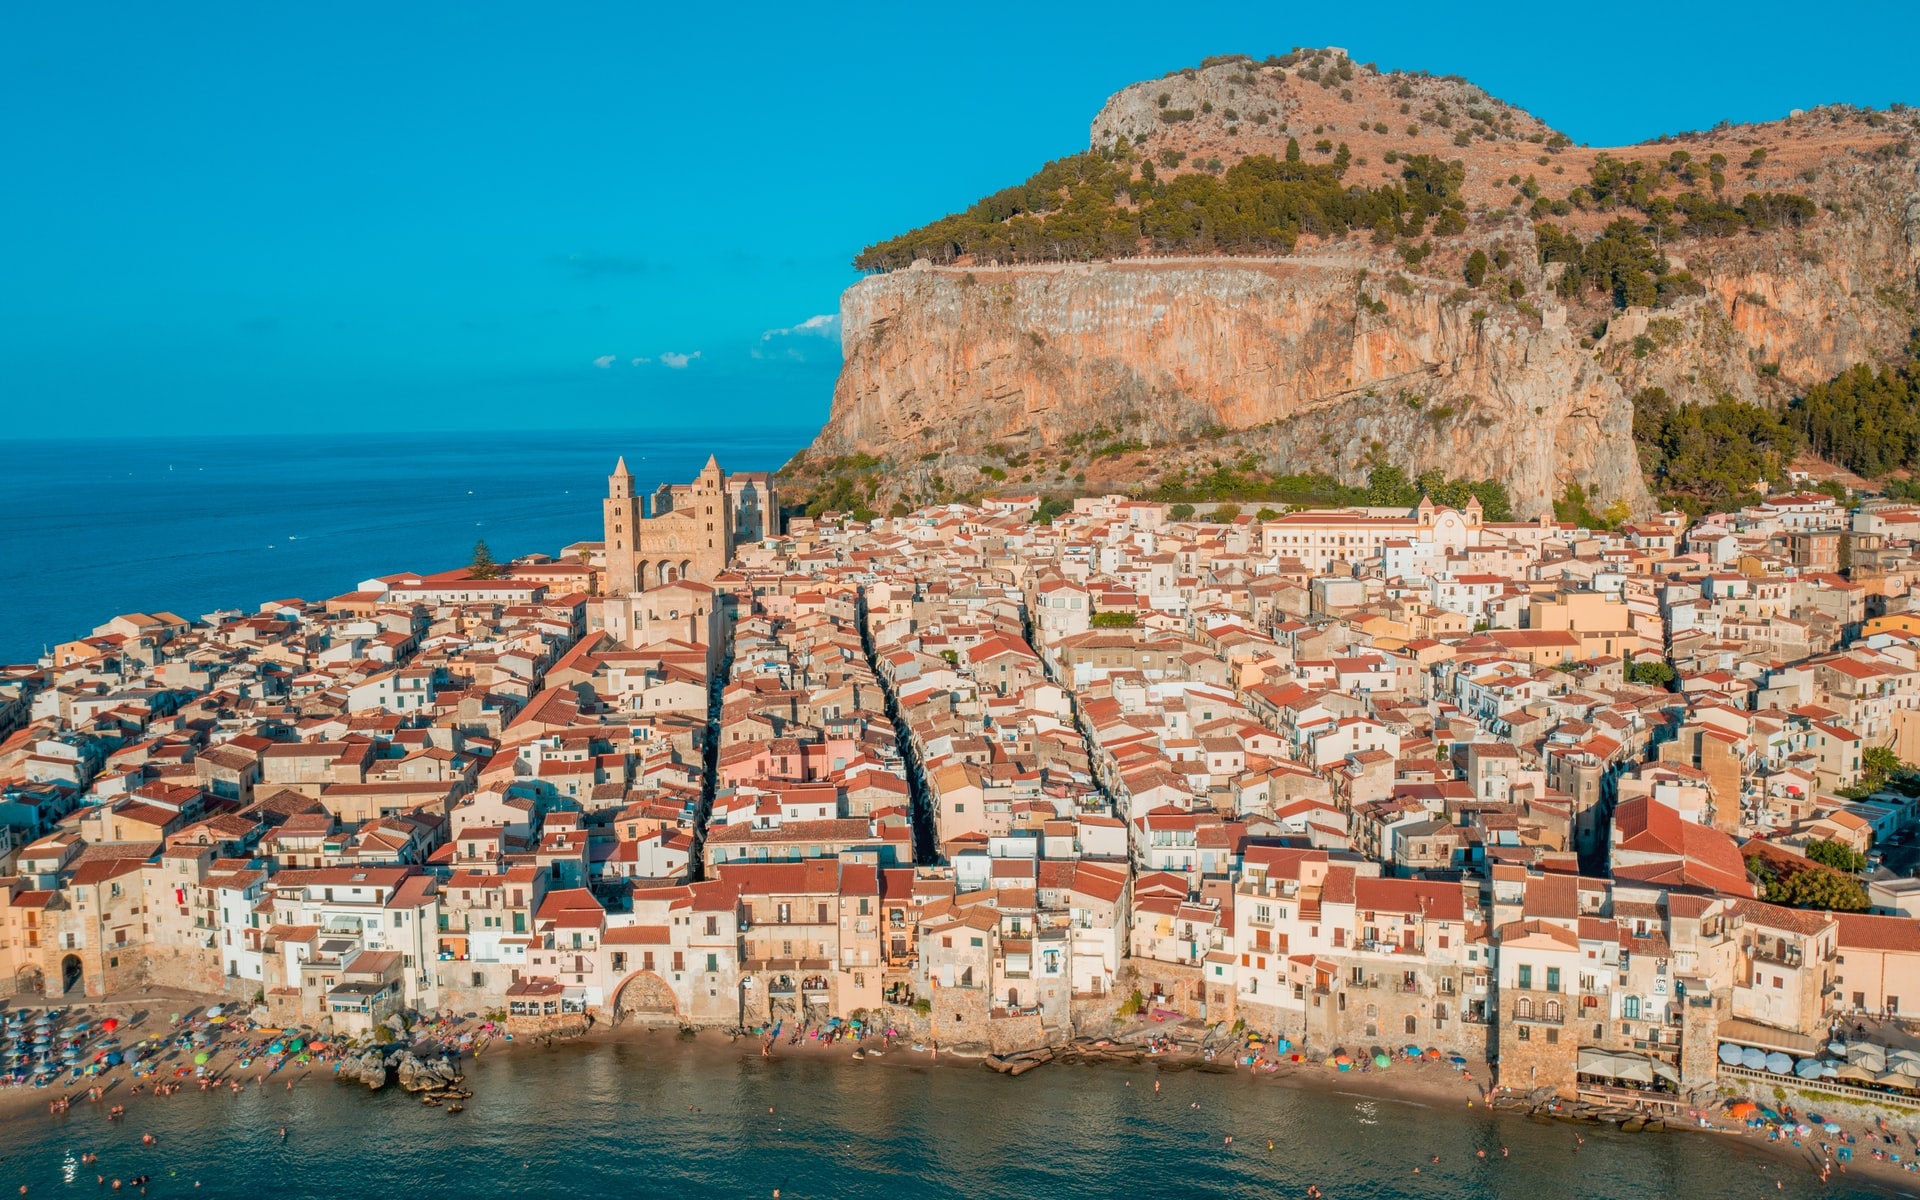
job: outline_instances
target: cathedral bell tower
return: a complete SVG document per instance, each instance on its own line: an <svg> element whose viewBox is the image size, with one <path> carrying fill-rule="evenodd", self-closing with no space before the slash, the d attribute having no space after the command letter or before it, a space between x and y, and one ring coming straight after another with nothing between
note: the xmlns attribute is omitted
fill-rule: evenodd
<svg viewBox="0 0 1920 1200"><path fill-rule="evenodd" d="M603 501L606 589L608 595L626 595L640 591L637 566L640 519L639 503L634 493L634 479L621 456L609 480L608 497Z"/></svg>

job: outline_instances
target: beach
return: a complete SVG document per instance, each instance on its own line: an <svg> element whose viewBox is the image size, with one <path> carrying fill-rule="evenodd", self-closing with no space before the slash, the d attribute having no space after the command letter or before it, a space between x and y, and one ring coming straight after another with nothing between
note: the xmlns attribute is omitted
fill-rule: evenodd
<svg viewBox="0 0 1920 1200"><path fill-rule="evenodd" d="M1736 1122L1714 1120L1711 1139L1673 1136L1700 1126L1674 1121L1665 1133L1622 1133L1612 1128L1565 1124L1487 1108L1482 1064L1461 1071L1444 1062L1399 1063L1384 1070L1336 1071L1319 1062L1288 1062L1257 1072L1175 1051L1127 1061L1056 1060L1017 1079L995 1078L980 1056L871 1039L861 1045L783 1039L765 1056L760 1038L627 1024L566 1038L496 1036L461 1057L472 1112L426 1109L392 1083L378 1093L334 1079L332 1060L240 1068L231 1051L216 1052L205 1067L217 1083L202 1090L190 1072L174 1095L155 1095L152 1083L172 1078L186 1060L166 1057L147 1080L133 1080L122 1066L100 1076L96 1100L82 1083L0 1089L0 1109L13 1143L38 1138L73 1146L79 1167L105 1180L137 1178L142 1157L195 1157L211 1144L236 1136L268 1145L312 1136L313 1111L326 1111L329 1137L388 1129L398 1111L457 1139L532 1100L544 1106L576 1077L593 1092L580 1098L582 1113L625 1101L626 1080L607 1066L619 1063L637 1079L664 1072L684 1081L687 1117L702 1117L701 1093L718 1086L730 1111L743 1108L738 1083L751 1084L753 1114L764 1106L776 1132L807 1108L816 1090L920 1094L957 1086L1009 1111L1060 1093L1113 1094L1132 1117L1154 1129L1203 1135L1231 1155L1299 1153L1262 1128L1265 1113L1299 1107L1351 1112L1360 1123L1390 1111L1416 1118L1423 1153L1408 1151L1407 1178L1426 1177L1464 1155L1478 1167L1508 1154L1577 1156L1604 1145L1608 1153L1714 1159L1725 1151L1781 1187L1819 1186L1817 1140L1798 1146L1754 1136ZM175 1011L189 1027L207 1007L168 997L89 1006L85 1015L92 1023L117 1012L123 1044L171 1029ZM1862 1150L1827 1186L1895 1192L1912 1191L1906 1171L1867 1157L1864 1122L1847 1121ZM422 1037L416 1048L428 1053L462 1030L458 1025ZM1475 1131L1471 1148L1461 1145L1460 1130ZM49 1113L49 1105L64 1097L66 1111ZM118 1154L84 1147L121 1144ZM791 1088L766 1081L811 1080ZM155 1146L139 1141L157 1129Z"/></svg>

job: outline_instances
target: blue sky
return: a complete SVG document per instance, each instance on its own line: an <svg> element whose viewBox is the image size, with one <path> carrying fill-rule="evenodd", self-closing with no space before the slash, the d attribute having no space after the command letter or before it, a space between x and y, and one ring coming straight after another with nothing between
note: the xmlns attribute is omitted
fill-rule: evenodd
<svg viewBox="0 0 1920 1200"><path fill-rule="evenodd" d="M830 322L856 250L1023 177L1046 159L1084 148L1090 119L1112 90L1222 52L1277 53L1296 45L1344 45L1362 62L1464 75L1587 143L1616 143L1829 102L1920 102L1920 5L1740 5L1627 10L1370 4L1364 7L1134 4L967 6L551 5L105 5L8 5L0 23L0 407L10 436L354 429L640 428L737 420L804 426L825 416L838 353Z"/></svg>

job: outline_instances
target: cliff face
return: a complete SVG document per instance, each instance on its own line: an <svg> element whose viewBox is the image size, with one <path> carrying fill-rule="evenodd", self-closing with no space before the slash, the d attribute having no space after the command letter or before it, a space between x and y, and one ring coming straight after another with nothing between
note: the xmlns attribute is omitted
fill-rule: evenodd
<svg viewBox="0 0 1920 1200"><path fill-rule="evenodd" d="M1726 396L1775 405L1854 363L1894 356L1916 323L1916 269L1920 267L1920 165L1905 127L1849 110L1689 137L1697 159L1741 163L1727 191L1792 189L1821 206L1807 227L1675 240L1665 248L1675 270L1689 270L1706 291L1661 309L1615 312L1597 292L1563 305L1508 177L1539 170L1546 195L1564 199L1600 152L1569 147L1548 174L1532 118L1501 105L1501 130L1463 152L1471 223L1410 271L1390 247L1358 235L1271 258L1133 258L1082 265L915 267L864 279L842 297L844 362L829 421L796 472L856 452L889 461L873 499L934 495L927 478L956 493L992 488L1153 483L1173 466L1204 470L1222 454L1273 472L1323 471L1359 483L1375 462L1506 482L1520 516L1542 513L1575 482L1602 503L1621 498L1641 512L1652 507L1632 438L1632 394L1659 385L1683 403ZM1096 145L1110 138L1216 154L1231 136L1282 139L1288 117L1332 120L1341 104L1436 105L1441 112L1473 111L1475 91L1449 109L1434 80L1388 85L1357 71L1357 100L1325 87L1259 81L1273 97L1263 126L1213 129L1234 102L1250 111L1252 68L1241 63L1129 88L1107 104L1093 130ZM1465 289L1461 267L1475 248L1508 264L1499 289ZM1619 214L1576 206L1563 220L1589 236ZM1169 126L1154 117L1168 105L1211 106L1208 115ZM1021 456L1022 472L998 473L988 452ZM1666 146L1607 151L1618 158L1665 158Z"/></svg>
<svg viewBox="0 0 1920 1200"><path fill-rule="evenodd" d="M1522 511L1537 511L1574 479L1609 497L1645 498L1631 449L1631 408L1616 381L1580 349L1556 312L1537 322L1512 314L1486 314L1446 299L1451 286L1435 281L1402 292L1362 278L1362 268L1335 262L1199 260L995 269L918 269L867 278L842 298L844 365L830 421L814 448L829 455L861 451L901 462L979 453L989 443L1038 452L1091 432L1093 441L1125 439L1155 444L1218 428L1252 431L1238 441L1283 470L1327 470L1356 480L1376 453L1409 469L1504 480Z"/></svg>

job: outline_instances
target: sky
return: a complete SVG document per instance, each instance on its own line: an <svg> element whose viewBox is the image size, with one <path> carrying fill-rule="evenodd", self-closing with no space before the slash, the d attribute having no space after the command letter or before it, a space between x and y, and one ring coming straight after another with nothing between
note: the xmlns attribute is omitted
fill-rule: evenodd
<svg viewBox="0 0 1920 1200"><path fill-rule="evenodd" d="M742 421L803 425L824 419L838 362L837 303L861 247L942 215L1086 145L1090 121L1110 92L1217 54L1339 45L1363 63L1462 75L1588 144L1622 143L1826 103L1920 103L1920 4L1700 5L1650 11L1571 6L1289 5L1048 4L1019 6L674 4L97 4L5 5L0 33L0 439L137 434L695 427Z"/></svg>

